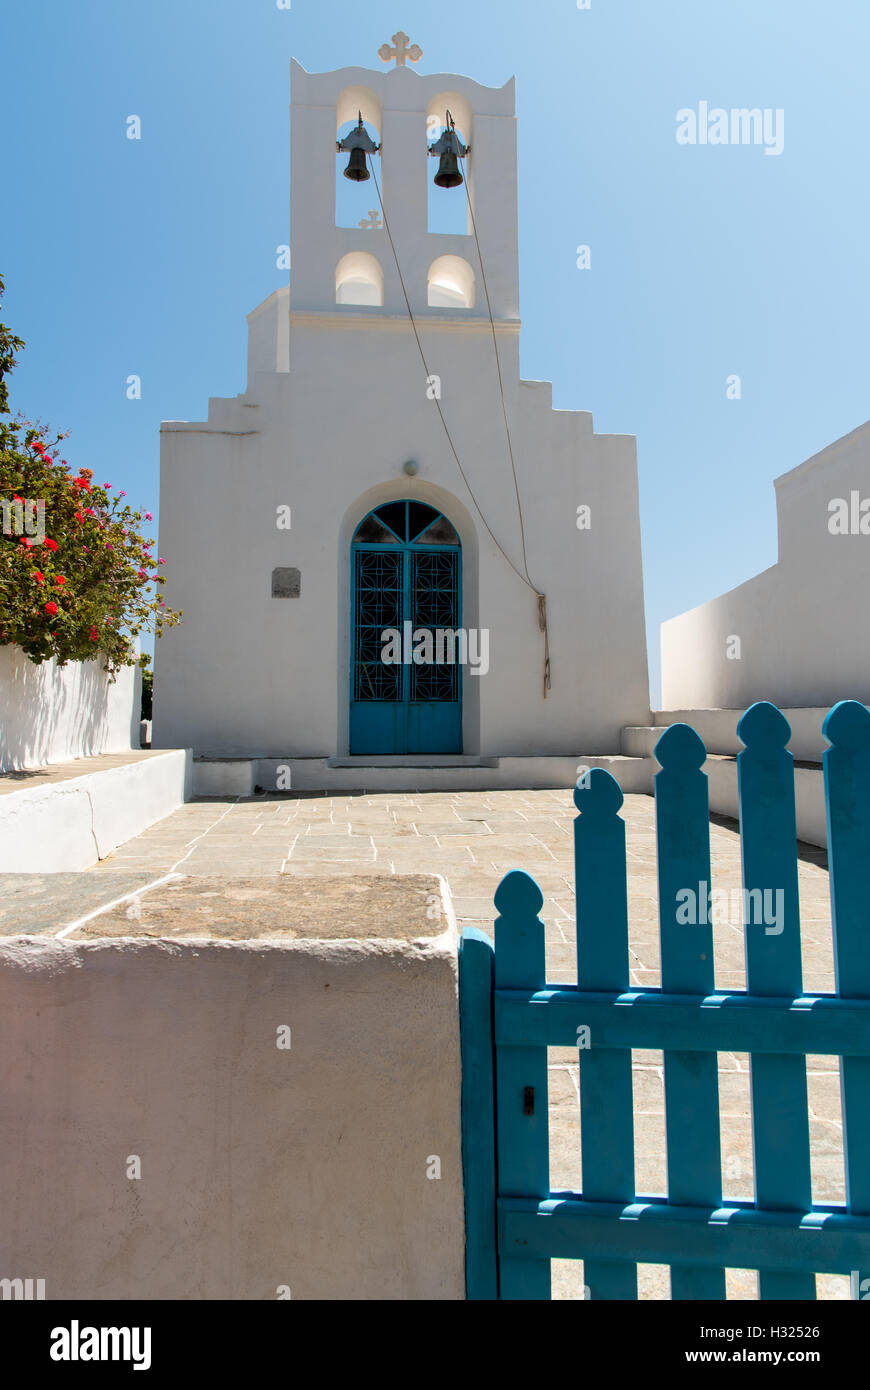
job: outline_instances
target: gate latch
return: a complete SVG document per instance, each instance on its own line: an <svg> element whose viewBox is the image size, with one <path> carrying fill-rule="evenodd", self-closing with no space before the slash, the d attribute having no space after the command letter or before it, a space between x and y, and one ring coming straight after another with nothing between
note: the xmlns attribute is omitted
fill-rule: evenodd
<svg viewBox="0 0 870 1390"><path fill-rule="evenodd" d="M533 1086L526 1086L523 1092L523 1114L529 1116L534 1115L535 1107L535 1090Z"/></svg>

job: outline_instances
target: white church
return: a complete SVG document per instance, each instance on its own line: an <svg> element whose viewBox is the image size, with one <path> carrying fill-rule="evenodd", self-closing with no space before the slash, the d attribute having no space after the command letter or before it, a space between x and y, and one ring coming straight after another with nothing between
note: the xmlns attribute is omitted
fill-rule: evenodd
<svg viewBox="0 0 870 1390"><path fill-rule="evenodd" d="M244 792L292 768L293 786L372 785L372 766L456 768L480 774L460 785L498 785L498 767L513 785L572 785L578 758L617 750L623 726L650 724L635 439L595 433L587 411L553 410L551 384L520 378L515 82L494 89L454 74L422 75L407 63L420 53L397 34L387 69L349 68L315 75L292 62L290 286L274 293L248 315L248 382L239 396L209 399L207 420L162 424L160 552L168 561L167 603L184 611L183 623L157 644L153 746L190 748L212 775L198 789ZM341 226L344 191L361 196L370 214ZM451 212L453 230L432 230L432 203Z"/></svg>

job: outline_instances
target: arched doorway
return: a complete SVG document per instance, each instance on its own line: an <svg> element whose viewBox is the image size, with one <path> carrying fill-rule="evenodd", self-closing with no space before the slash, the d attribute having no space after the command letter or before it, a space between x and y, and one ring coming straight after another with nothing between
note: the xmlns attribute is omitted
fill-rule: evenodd
<svg viewBox="0 0 870 1390"><path fill-rule="evenodd" d="M461 657L461 550L459 536L449 519L428 504L407 499L387 503L368 513L354 532L351 548L351 615L350 754L391 754L462 753Z"/></svg>

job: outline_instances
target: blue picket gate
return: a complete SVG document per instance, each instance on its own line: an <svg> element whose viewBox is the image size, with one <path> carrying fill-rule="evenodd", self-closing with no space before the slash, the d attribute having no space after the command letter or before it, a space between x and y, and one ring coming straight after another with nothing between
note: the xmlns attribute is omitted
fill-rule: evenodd
<svg viewBox="0 0 870 1390"><path fill-rule="evenodd" d="M870 914L865 884L870 865L870 711L857 701L842 701L829 712L823 729L830 746L823 756L836 984L836 994L803 995L793 768L789 724L775 705L754 704L739 722L738 773L744 904L755 907L758 893L781 892L777 931L747 916L745 992L715 989L712 925L685 923L686 891L710 884L709 815L704 743L687 724L666 729L654 750L661 767L655 780L662 987L638 990L630 985L623 795L610 773L594 768L574 791L578 984L572 987L546 983L541 890L522 870L509 873L496 891L495 943L476 929L463 932L460 953L460 1008L463 1061L463 1159L466 1191L467 1295L470 1299L549 1300L551 1259L583 1259L587 1298L636 1299L638 1263L669 1265L674 1299L724 1299L726 1268L756 1269L762 1299L814 1299L816 1272L851 1275L853 1298L870 1297ZM806 1054L839 1056L847 1203L820 1205L812 1201L806 1070ZM755 1199L723 1202L717 1060L720 1051L750 1054ZM635 1189L632 1059L632 1048L664 1052L668 1195L638 1194ZM578 1047L583 1192L550 1190L547 1046Z"/></svg>

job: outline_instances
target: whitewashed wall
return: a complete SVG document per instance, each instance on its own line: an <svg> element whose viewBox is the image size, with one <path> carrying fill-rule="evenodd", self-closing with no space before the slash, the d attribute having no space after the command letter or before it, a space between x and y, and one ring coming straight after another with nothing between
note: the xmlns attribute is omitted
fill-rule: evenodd
<svg viewBox="0 0 870 1390"><path fill-rule="evenodd" d="M3 1021L4 1115L9 1121L0 1154L3 1207L3 1275L45 1277L47 1299L213 1299L275 1301L282 1286L297 1300L458 1300L464 1298L464 1231L460 1112L460 1064L455 937L417 941L244 941L9 938L0 945L0 1015ZM292 1049L277 1050L276 1030L291 1028ZM128 1178L128 1154L141 1158L141 1180Z"/></svg>
<svg viewBox="0 0 870 1390"><path fill-rule="evenodd" d="M29 785L27 778L0 797L0 873L50 873L84 870L171 813L191 797L192 765L190 750L176 750L139 754L137 759L91 772L92 763L81 762L82 774Z"/></svg>
<svg viewBox="0 0 870 1390"><path fill-rule="evenodd" d="M708 708L743 709L758 699L770 699L782 707L830 706L842 698L870 701L870 628L868 624L868 592L870 588L870 534L832 535L828 527L832 499L870 499L870 421L775 481L778 519L779 562L735 589L661 625L663 710ZM733 636L740 638L740 659L728 659L725 643Z"/></svg>
<svg viewBox="0 0 870 1390"><path fill-rule="evenodd" d="M103 670L101 661L71 662L61 668L53 661L35 665L16 646L0 646L0 772L22 770L104 753L116 753L139 747L139 730L141 699L141 673L138 667L124 667L113 684Z"/></svg>

